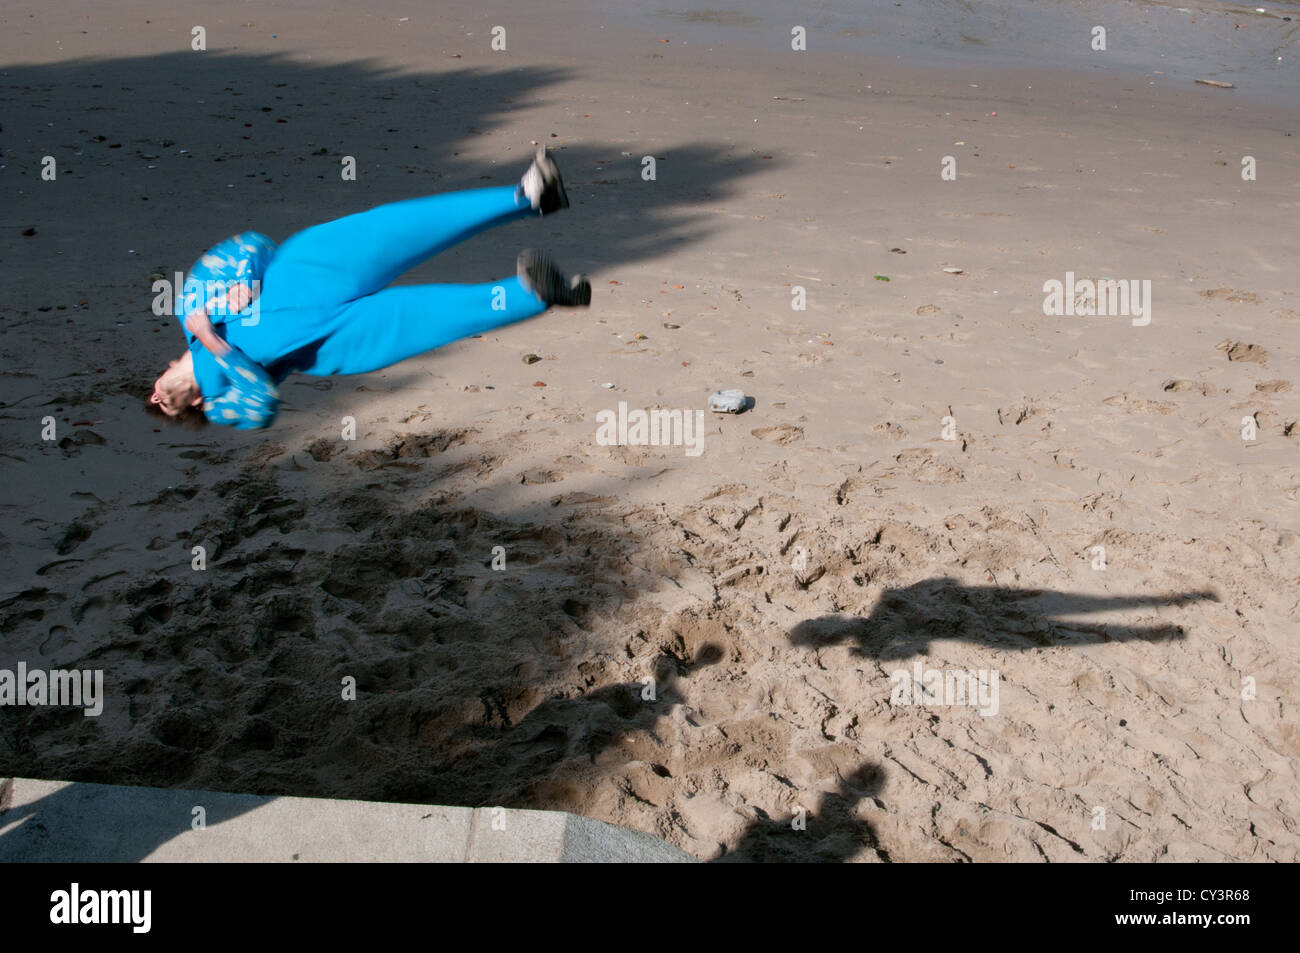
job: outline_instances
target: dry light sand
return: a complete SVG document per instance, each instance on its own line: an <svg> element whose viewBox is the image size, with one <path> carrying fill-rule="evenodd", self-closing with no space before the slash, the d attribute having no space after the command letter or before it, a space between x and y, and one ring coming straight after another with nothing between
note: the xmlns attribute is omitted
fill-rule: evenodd
<svg viewBox="0 0 1300 953"><path fill-rule="evenodd" d="M1298 499L1296 222L1300 207L1300 113L1162 76L912 66L837 53L759 53L656 34L468 4L295 5L217 15L209 4L12 3L0 15L0 481L0 668L102 668L108 697L99 719L64 708L0 708L0 774L299 795L562 809L652 832L706 860L1297 860ZM551 146L569 184L570 211L492 231L414 271L402 281L485 280L511 273L518 248L540 246L593 278L591 310L555 312L361 378L290 378L280 421L266 433L160 428L138 405L181 342L172 319L150 313L149 275L185 269L207 245L247 227L281 238L315 223L409 195L515 181L533 138ZM595 414L618 406L702 409L711 391L731 386L755 396L749 413L707 417L704 449L598 445ZM1043 283L1067 275L1151 280L1153 319L1043 315ZM924 668L998 672L998 710L896 703L891 673ZM206 25L208 52L189 51L191 25ZM494 23L508 26L507 52L489 49ZM340 159L357 158L357 181L340 180ZM57 158L58 179L41 181L42 156ZM58 440L40 439L44 416L57 418ZM191 569L192 547L206 547L207 571Z"/></svg>

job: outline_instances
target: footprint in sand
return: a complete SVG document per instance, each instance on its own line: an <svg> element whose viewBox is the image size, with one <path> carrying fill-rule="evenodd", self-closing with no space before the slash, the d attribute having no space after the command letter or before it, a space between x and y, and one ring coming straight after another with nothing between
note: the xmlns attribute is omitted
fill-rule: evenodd
<svg viewBox="0 0 1300 953"><path fill-rule="evenodd" d="M61 559L43 565L37 569L35 574L42 577L47 576L63 568L70 568L81 565L85 560L80 559Z"/></svg>
<svg viewBox="0 0 1300 953"><path fill-rule="evenodd" d="M1253 414L1258 426L1262 430L1270 430L1275 425L1281 424L1281 416L1271 409L1265 408L1257 411Z"/></svg>
<svg viewBox="0 0 1300 953"><path fill-rule="evenodd" d="M62 536L55 546L56 552L60 555L66 555L72 552L83 542L90 538L93 528L85 523L74 521L65 530Z"/></svg>
<svg viewBox="0 0 1300 953"><path fill-rule="evenodd" d="M89 613L100 614L110 612L112 608L111 602L98 595L92 596L73 608L72 617L74 623L81 625Z"/></svg>
<svg viewBox="0 0 1300 953"><path fill-rule="evenodd" d="M618 497L597 495L583 491L574 492L554 497L551 501L551 506L563 506L584 505L588 504L606 506L618 502Z"/></svg>
<svg viewBox="0 0 1300 953"><path fill-rule="evenodd" d="M441 482L463 474L471 474L475 477L481 479L499 467L503 461L501 457L494 456L490 454L479 454L440 468L432 475L432 479L437 482Z"/></svg>
<svg viewBox="0 0 1300 953"><path fill-rule="evenodd" d="M1255 391L1265 393L1273 393L1288 392L1292 390L1292 383L1284 380L1272 380L1255 384Z"/></svg>
<svg viewBox="0 0 1300 953"><path fill-rule="evenodd" d="M564 474L553 470L530 470L520 474L520 483L528 485L544 484L558 482L564 480Z"/></svg>
<svg viewBox="0 0 1300 953"><path fill-rule="evenodd" d="M128 623L133 632L138 635L167 623L173 614L172 595L174 586L166 579L158 579L152 583L135 586L124 591L121 595L122 600L131 607L133 611Z"/></svg>
<svg viewBox="0 0 1300 953"><path fill-rule="evenodd" d="M1106 398L1100 402L1105 406L1122 406L1129 413L1154 413L1162 415L1170 414L1177 409L1177 405L1168 401L1154 401L1138 398L1125 392Z"/></svg>
<svg viewBox="0 0 1300 953"><path fill-rule="evenodd" d="M759 439L785 445L803 439L804 435L803 428L787 424L773 426L754 429L750 433Z"/></svg>
<svg viewBox="0 0 1300 953"><path fill-rule="evenodd" d="M965 480L964 472L959 468L950 465L938 458L929 450L922 448L915 448L898 453L894 458L897 464L917 482L926 483L949 484Z"/></svg>
<svg viewBox="0 0 1300 953"><path fill-rule="evenodd" d="M1260 302L1257 294L1224 287L1202 290L1196 293L1209 300L1224 300L1235 303L1249 303L1256 304Z"/></svg>
<svg viewBox="0 0 1300 953"><path fill-rule="evenodd" d="M325 462L329 461L337 449L337 442L324 438L318 438L305 448L307 454L316 462Z"/></svg>
<svg viewBox="0 0 1300 953"><path fill-rule="evenodd" d="M79 452L80 448L87 446L102 446L107 444L107 440L92 430L81 428L58 441L58 445L63 452L65 456L72 456Z"/></svg>
<svg viewBox="0 0 1300 953"><path fill-rule="evenodd" d="M49 629L47 636L39 645L39 650L42 655L47 657L60 650L70 641L71 631L67 626L55 625Z"/></svg>
<svg viewBox="0 0 1300 953"><path fill-rule="evenodd" d="M366 471L392 466L411 468L417 466L409 460L434 456L449 449L472 441L476 435L475 431L464 429L452 430L439 430L429 433L410 433L396 435L390 439L384 449L363 451L352 455L358 468ZM314 453L313 459L319 459Z"/></svg>
<svg viewBox="0 0 1300 953"><path fill-rule="evenodd" d="M1168 392L1199 391L1203 396L1213 397L1218 395L1218 388L1211 384L1183 379L1168 379L1162 383L1162 390Z"/></svg>
<svg viewBox="0 0 1300 953"><path fill-rule="evenodd" d="M1216 349L1224 351L1229 361L1238 362L1246 362L1263 364L1267 361L1269 354L1267 350L1260 346L1239 341L1226 340L1217 345Z"/></svg>

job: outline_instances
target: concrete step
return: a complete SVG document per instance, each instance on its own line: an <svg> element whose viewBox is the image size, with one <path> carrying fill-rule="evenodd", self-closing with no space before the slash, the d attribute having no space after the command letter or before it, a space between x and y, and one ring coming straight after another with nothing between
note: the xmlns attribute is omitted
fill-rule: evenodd
<svg viewBox="0 0 1300 953"><path fill-rule="evenodd" d="M265 796L15 778L0 780L0 862L437 862L460 863L509 862L696 862L692 856L648 834L568 813L498 808L472 808L314 798Z"/></svg>

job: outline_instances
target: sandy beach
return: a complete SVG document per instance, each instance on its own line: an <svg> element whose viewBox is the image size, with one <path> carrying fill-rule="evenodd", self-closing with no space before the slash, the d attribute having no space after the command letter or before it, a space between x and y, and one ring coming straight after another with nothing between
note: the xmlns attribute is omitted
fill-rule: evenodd
<svg viewBox="0 0 1300 953"><path fill-rule="evenodd" d="M1300 858L1297 584L1300 579L1300 289L1296 285L1300 110L1234 72L1232 90L1201 85L1180 69L1093 70L920 60L846 48L852 34L790 50L791 18L597 16L576 0L535 11L504 4L289 4L216 13L206 4L8 2L0 19L0 669L102 669L103 714L56 707L0 707L0 776L572 812L650 832L706 861L1295 861ZM513 273L518 249L540 247L592 277L592 308L550 313L365 376L288 379L280 419L266 432L166 428L140 409L155 377L184 346L173 317L152 314L151 276L171 276L224 236L254 228L279 240L307 226L411 195L516 182L537 140L554 151L573 205L562 214L496 228L410 272L400 282L485 281ZM626 408L695 411L729 387L754 398L745 414L705 413L701 449L598 441L597 414ZM1146 314L1077 314L1079 281L1149 281ZM927 672L983 673L984 705L898 691ZM1269 56L1292 57L1293 7L1245 25ZM1045 314L1045 284L1070 276L1069 314Z"/></svg>

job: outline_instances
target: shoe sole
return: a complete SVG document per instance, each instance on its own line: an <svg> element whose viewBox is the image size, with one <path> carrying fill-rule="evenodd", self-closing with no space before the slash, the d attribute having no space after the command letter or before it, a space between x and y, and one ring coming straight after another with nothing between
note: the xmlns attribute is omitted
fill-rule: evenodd
<svg viewBox="0 0 1300 953"><path fill-rule="evenodd" d="M517 260L517 271L521 280L547 304L566 307L585 307L590 305L591 289L589 281L582 275L568 277L547 254L530 250L522 251Z"/></svg>

